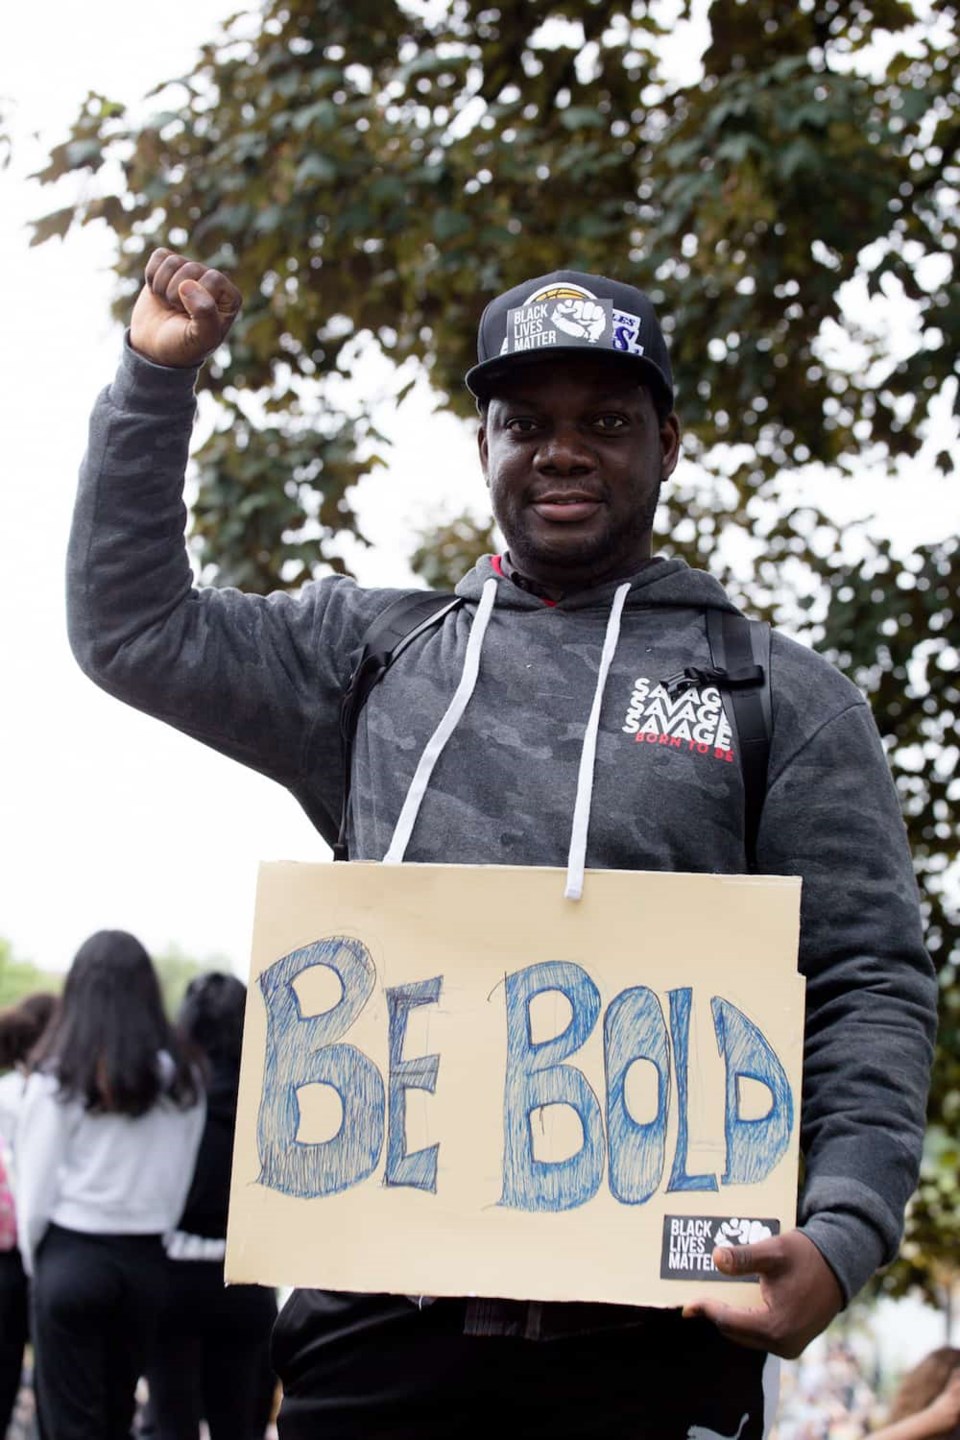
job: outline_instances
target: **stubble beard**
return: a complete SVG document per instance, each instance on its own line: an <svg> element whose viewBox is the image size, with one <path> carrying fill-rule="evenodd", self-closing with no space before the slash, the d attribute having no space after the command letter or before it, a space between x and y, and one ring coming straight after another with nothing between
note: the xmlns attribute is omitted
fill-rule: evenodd
<svg viewBox="0 0 960 1440"><path fill-rule="evenodd" d="M532 579L547 578L562 586L568 584L584 586L611 578L621 578L639 566L649 552L649 539L660 494L660 481L655 492L642 507L632 513L629 525L616 530L607 522L596 535L581 537L578 541L558 533L554 544L549 540L533 540L522 520L522 508L516 517L496 517L506 540L511 560L520 572Z"/></svg>

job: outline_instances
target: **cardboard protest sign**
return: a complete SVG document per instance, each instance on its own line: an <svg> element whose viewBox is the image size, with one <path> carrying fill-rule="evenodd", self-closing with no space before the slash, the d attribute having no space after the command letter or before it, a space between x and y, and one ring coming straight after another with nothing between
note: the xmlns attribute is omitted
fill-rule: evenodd
<svg viewBox="0 0 960 1440"><path fill-rule="evenodd" d="M800 880L791 878L588 871L582 901L565 900L562 870L498 867L271 864L261 867L246 1025L226 1264L228 1280L367 1291L680 1305L721 1281L730 1300L759 1304L757 1282L724 1280L710 1263L713 1244L762 1238L794 1224L804 1003L803 981L796 971Z"/></svg>

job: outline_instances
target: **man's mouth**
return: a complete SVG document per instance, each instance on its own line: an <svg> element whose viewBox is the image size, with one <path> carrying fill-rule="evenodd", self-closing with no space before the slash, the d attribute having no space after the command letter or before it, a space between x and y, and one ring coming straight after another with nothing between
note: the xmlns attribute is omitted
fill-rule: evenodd
<svg viewBox="0 0 960 1440"><path fill-rule="evenodd" d="M569 524L582 522L593 517L598 513L603 502L595 495L585 491L555 491L542 494L532 501L532 508L540 518L551 523Z"/></svg>

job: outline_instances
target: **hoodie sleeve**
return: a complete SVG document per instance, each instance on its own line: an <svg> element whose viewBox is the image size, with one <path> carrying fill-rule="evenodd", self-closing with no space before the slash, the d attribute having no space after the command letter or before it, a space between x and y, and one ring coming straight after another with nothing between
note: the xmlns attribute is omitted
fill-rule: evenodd
<svg viewBox="0 0 960 1440"><path fill-rule="evenodd" d="M195 588L183 539L186 519L182 490L195 409L195 371L155 366L126 346L115 382L100 395L91 419L88 449L82 467L68 554L68 629L74 654L84 672L105 690L296 791L309 756L312 776L320 775L325 800L311 818L325 836L336 832L339 801L339 700L350 673L350 658L377 603L351 581L333 576L305 587L299 598L280 592L265 598L231 589Z"/></svg>
<svg viewBox="0 0 960 1440"><path fill-rule="evenodd" d="M821 723L810 732L809 717L817 702L811 675L796 707L800 722L775 714L771 772L758 843L760 872L802 875L800 966L808 981L801 1130L804 1182L800 1203L800 1226L829 1262L849 1300L880 1266L895 1258L902 1232L904 1209L917 1181L936 1022L936 983L923 943L917 890L897 795L872 715L856 688L813 656L829 692L820 711ZM785 746L777 743L778 728L784 732Z"/></svg>
<svg viewBox="0 0 960 1440"><path fill-rule="evenodd" d="M49 1224L59 1196L59 1177L75 1115L75 1108L57 1099L57 1084L54 1077L34 1072L27 1081L18 1120L15 1143L17 1165L16 1176L16 1203L19 1245L26 1273L32 1277L36 1252Z"/></svg>

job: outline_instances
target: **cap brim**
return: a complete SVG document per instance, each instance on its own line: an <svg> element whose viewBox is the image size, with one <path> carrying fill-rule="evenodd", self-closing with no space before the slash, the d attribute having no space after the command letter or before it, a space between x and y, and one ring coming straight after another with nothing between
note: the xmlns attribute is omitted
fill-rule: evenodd
<svg viewBox="0 0 960 1440"><path fill-rule="evenodd" d="M537 366L547 366L559 360L582 358L586 355L619 370L634 370L638 382L645 385L673 406L673 387L658 365L645 357L606 349L589 349L582 344L566 346L551 346L548 350L540 349L491 358L472 367L465 376L465 385L478 400L485 401L493 397L501 382L513 380L519 371Z"/></svg>

